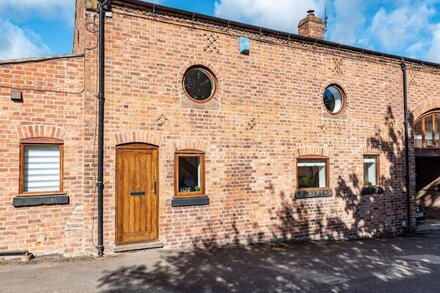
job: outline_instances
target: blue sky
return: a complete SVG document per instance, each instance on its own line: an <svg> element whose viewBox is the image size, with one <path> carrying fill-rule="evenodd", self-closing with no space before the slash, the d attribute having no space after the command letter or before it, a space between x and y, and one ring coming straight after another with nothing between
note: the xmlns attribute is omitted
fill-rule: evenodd
<svg viewBox="0 0 440 293"><path fill-rule="evenodd" d="M328 30L326 36L327 40L399 55L440 63L440 0L327 0ZM72 53L74 8L75 0L0 0L0 59L7 59ZM298 21L305 16L308 9L316 9L318 16L323 16L326 0L158 0L154 2L168 6L253 24L275 29L296 33Z"/></svg>

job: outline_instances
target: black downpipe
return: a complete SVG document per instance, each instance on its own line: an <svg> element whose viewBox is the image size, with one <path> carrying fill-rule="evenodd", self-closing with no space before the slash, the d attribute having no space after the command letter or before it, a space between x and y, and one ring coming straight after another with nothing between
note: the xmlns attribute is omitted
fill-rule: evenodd
<svg viewBox="0 0 440 293"><path fill-rule="evenodd" d="M410 174L409 176L410 171L409 164L409 148L408 113L408 106L407 83L407 68L406 63L404 58L402 58L401 65L403 77L403 85L404 107L404 115L405 149L405 164L406 170L405 174L406 184L407 206L407 228L409 232L411 229L411 209L410 186Z"/></svg>
<svg viewBox="0 0 440 293"><path fill-rule="evenodd" d="M0 256L22 256L33 255L27 250L11 250L7 251L0 251Z"/></svg>
<svg viewBox="0 0 440 293"><path fill-rule="evenodd" d="M105 98L104 94L105 62L105 57L104 53L105 49L105 6L110 0L101 0L98 7L99 13L99 57L98 80L98 93L97 97L99 101L98 120L98 176L97 180L98 202L98 247L97 245L98 252L98 256L104 256L103 226L103 205L104 203L103 198L104 182L103 184L104 164L104 110Z"/></svg>

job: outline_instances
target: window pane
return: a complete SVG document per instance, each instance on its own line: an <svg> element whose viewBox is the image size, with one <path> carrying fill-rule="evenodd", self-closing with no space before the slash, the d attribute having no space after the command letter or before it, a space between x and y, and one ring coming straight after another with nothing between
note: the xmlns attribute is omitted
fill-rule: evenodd
<svg viewBox="0 0 440 293"><path fill-rule="evenodd" d="M372 185L376 186L377 184L377 158L375 157L365 157L364 160L364 184L367 185Z"/></svg>
<svg viewBox="0 0 440 293"><path fill-rule="evenodd" d="M24 146L24 188L24 192L53 191L60 191L60 145L47 145L35 146Z"/></svg>
<svg viewBox="0 0 440 293"><path fill-rule="evenodd" d="M201 165L199 156L189 156L187 157L183 156L179 156L179 193L197 192L201 192Z"/></svg>
<svg viewBox="0 0 440 293"><path fill-rule="evenodd" d="M325 90L323 99L325 107L326 107L329 112L333 113L337 113L342 109L343 105L343 97L340 91L337 87L334 86L330 86Z"/></svg>
<svg viewBox="0 0 440 293"><path fill-rule="evenodd" d="M436 113L438 114L435 114L436 133L436 147L439 148L440 148L440 113Z"/></svg>
<svg viewBox="0 0 440 293"><path fill-rule="evenodd" d="M422 120L420 120L420 121L416 123L415 128L415 147L420 148L422 148L423 137L422 128Z"/></svg>
<svg viewBox="0 0 440 293"><path fill-rule="evenodd" d="M197 68L192 68L188 70L185 74L184 79L184 87L187 93L191 97L196 100L202 101L210 98L214 91L214 82L212 78L210 73L205 69L196 67Z"/></svg>
<svg viewBox="0 0 440 293"><path fill-rule="evenodd" d="M426 117L425 118L425 129L426 135L425 139L426 143L426 146L433 146L433 120L431 115Z"/></svg>
<svg viewBox="0 0 440 293"><path fill-rule="evenodd" d="M322 188L326 187L326 162L323 160L302 160L298 162L298 178L299 188Z"/></svg>

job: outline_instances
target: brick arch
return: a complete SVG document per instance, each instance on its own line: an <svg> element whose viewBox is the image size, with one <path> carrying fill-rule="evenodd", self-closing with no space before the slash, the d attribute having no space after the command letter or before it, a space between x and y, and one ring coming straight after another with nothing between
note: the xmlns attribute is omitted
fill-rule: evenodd
<svg viewBox="0 0 440 293"><path fill-rule="evenodd" d="M190 150L197 150L201 151L206 152L208 147L208 143L206 141L197 139L180 139L175 142L175 151Z"/></svg>
<svg viewBox="0 0 440 293"><path fill-rule="evenodd" d="M364 146L361 151L365 154L366 153L375 153L379 154L381 151L382 150L378 147L373 146L369 145L365 146Z"/></svg>
<svg viewBox="0 0 440 293"><path fill-rule="evenodd" d="M296 153L297 157L308 155L319 155L327 157L331 157L331 152L327 148L318 146L303 146L305 147L300 147L296 149Z"/></svg>
<svg viewBox="0 0 440 293"><path fill-rule="evenodd" d="M412 112L414 119L416 120L423 114L433 109L440 108L440 97L438 98L433 98L426 100L418 105Z"/></svg>
<svg viewBox="0 0 440 293"><path fill-rule="evenodd" d="M66 133L66 131L63 127L59 127L50 125L27 125L29 126L25 126L17 127L17 133L20 140L22 139L35 138L51 138L56 139L63 140Z"/></svg>
<svg viewBox="0 0 440 293"><path fill-rule="evenodd" d="M133 131L129 132L122 132L115 134L116 144L117 145L129 143L144 143L157 146L160 146L162 140L161 136L144 131Z"/></svg>

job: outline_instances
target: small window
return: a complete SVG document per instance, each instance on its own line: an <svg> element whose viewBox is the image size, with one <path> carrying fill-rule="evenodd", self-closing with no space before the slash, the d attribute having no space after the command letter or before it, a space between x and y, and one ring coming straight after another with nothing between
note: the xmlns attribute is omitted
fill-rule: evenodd
<svg viewBox="0 0 440 293"><path fill-rule="evenodd" d="M204 176L204 153L180 153L176 155L176 177L175 175L176 196L191 197L201 196L205 195Z"/></svg>
<svg viewBox="0 0 440 293"><path fill-rule="evenodd" d="M21 143L21 150L20 173L20 194L49 194L58 193L63 191L62 181L63 173L63 145L60 143Z"/></svg>
<svg viewBox="0 0 440 293"><path fill-rule="evenodd" d="M197 102L201 102L209 100L214 94L215 90L215 79L212 73L208 70L202 67L196 66L187 70L184 76L183 81L184 88L186 93L189 97Z"/></svg>
<svg viewBox="0 0 440 293"><path fill-rule="evenodd" d="M339 87L335 85L328 86L325 90L323 97L323 101L326 108L329 113L333 114L337 114L342 111L343 108L345 103L345 95L340 87Z"/></svg>
<svg viewBox="0 0 440 293"><path fill-rule="evenodd" d="M298 189L319 188L328 188L328 159L305 159L298 159L297 165L298 175Z"/></svg>
<svg viewBox="0 0 440 293"><path fill-rule="evenodd" d="M249 38L245 37L240 37L240 53L244 55L249 55L250 49L250 42Z"/></svg>
<svg viewBox="0 0 440 293"><path fill-rule="evenodd" d="M364 185L367 186L378 186L379 174L379 169L378 156L376 155L368 155L364 157L363 161L364 165Z"/></svg>

